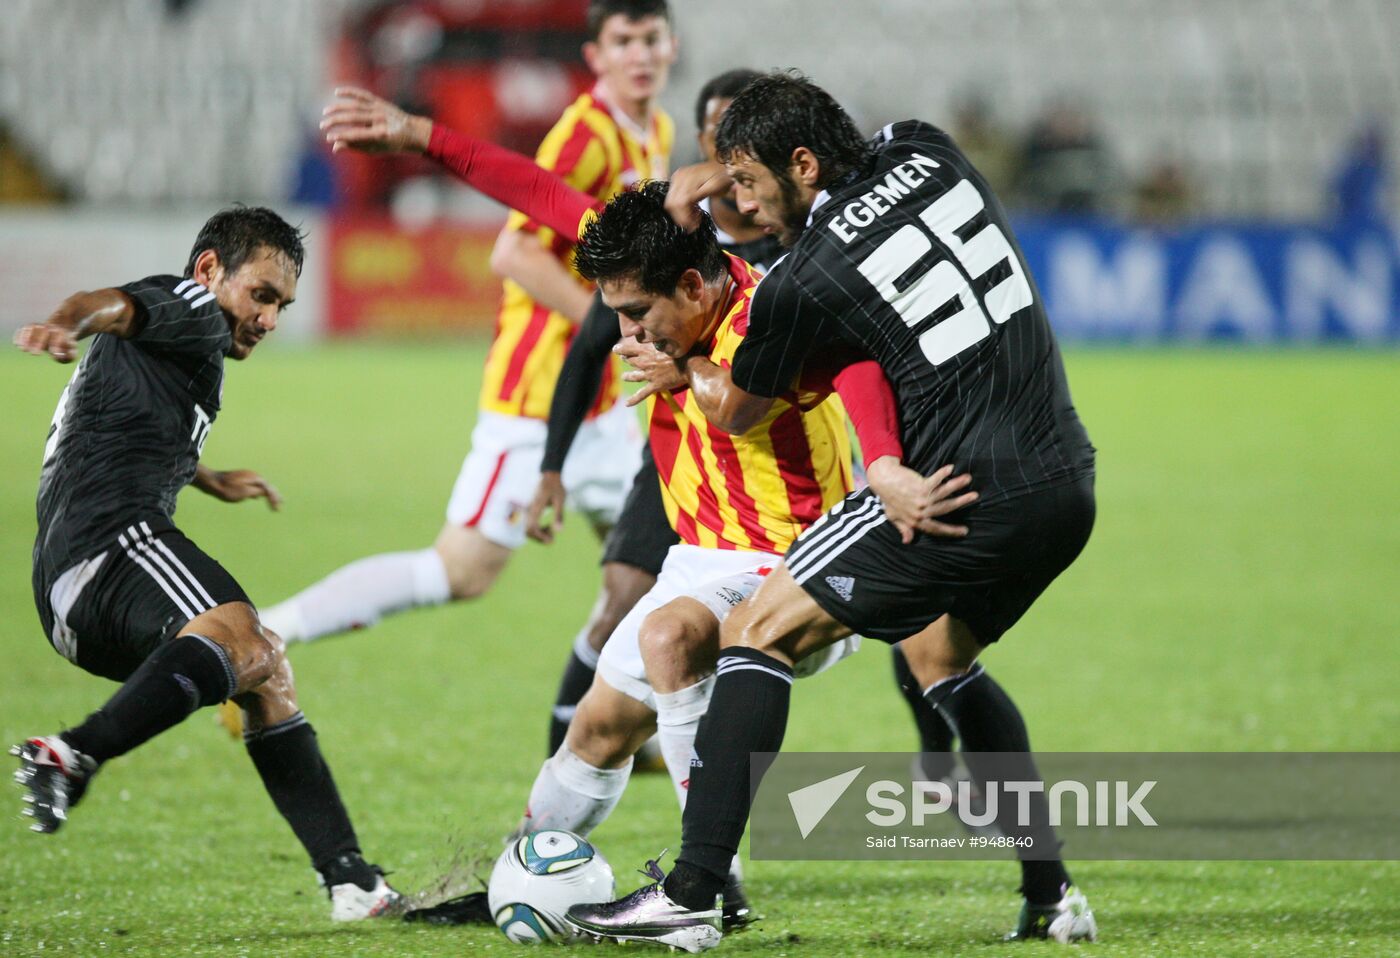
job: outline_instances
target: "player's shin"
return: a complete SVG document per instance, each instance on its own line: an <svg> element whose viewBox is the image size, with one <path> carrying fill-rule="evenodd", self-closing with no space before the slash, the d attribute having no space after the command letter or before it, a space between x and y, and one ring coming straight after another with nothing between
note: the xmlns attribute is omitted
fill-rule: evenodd
<svg viewBox="0 0 1400 958"><path fill-rule="evenodd" d="M359 852L358 840L329 768L320 751L315 731L300 711L276 724L244 733L246 747L270 797L308 853L314 867L322 873L341 856Z"/></svg>
<svg viewBox="0 0 1400 958"><path fill-rule="evenodd" d="M600 653L588 643L590 628L586 626L575 638L556 696L551 715L549 739L549 755L554 756L562 745L579 702L592 685Z"/></svg>
<svg viewBox="0 0 1400 958"><path fill-rule="evenodd" d="M921 755L917 770L924 779L931 781L944 779L953 772L954 762L951 752L954 736L946 718L924 698L922 689L914 676L901 646L897 644L891 647L892 659L896 682L909 708L919 734Z"/></svg>
<svg viewBox="0 0 1400 958"><path fill-rule="evenodd" d="M180 722L198 708L223 701L235 692L234 670L224 649L209 639L199 635L189 634L172 639L161 646L138 667L110 700L78 726L63 733L62 738L75 749L100 763L126 753Z"/></svg>
<svg viewBox="0 0 1400 958"><path fill-rule="evenodd" d="M567 742L543 765L532 787L521 831L536 831L546 829L562 829L586 836L611 813L625 789L633 765L630 758L619 768L601 768L590 764L570 750Z"/></svg>
<svg viewBox="0 0 1400 958"><path fill-rule="evenodd" d="M793 669L779 660L754 649L733 646L720 654L711 704L699 726L683 823L682 847L675 866L665 881L665 893L676 903L695 910L712 908L723 886L747 823L750 806L750 753L780 750L788 716Z"/></svg>
<svg viewBox="0 0 1400 958"><path fill-rule="evenodd" d="M657 709L657 730L664 762L671 777L682 809L684 809L691 775L692 762L695 757L695 744L699 723L707 708L715 680L713 674L697 683L673 692L655 694Z"/></svg>
<svg viewBox="0 0 1400 958"><path fill-rule="evenodd" d="M987 781L1036 781L1040 777L1030 750L1028 734L1019 709L1002 688L978 664L969 671L938 682L924 692L928 701L944 714L960 740L968 770L975 784L985 791ZM1072 881L1062 861L1057 858L1047 861L1022 860L1022 893L1032 905L1051 905L1059 901ZM1043 793L1031 793L1029 823L1025 828L1017 824L1014 812L998 815L997 826L1006 835L1028 835L1042 854L1047 845L1058 848L1057 841L1049 826L1048 809Z"/></svg>

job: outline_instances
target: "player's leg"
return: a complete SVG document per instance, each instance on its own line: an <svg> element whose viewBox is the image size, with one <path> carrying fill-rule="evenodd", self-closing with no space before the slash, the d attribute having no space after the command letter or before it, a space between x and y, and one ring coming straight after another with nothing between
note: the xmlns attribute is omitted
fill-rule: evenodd
<svg viewBox="0 0 1400 958"><path fill-rule="evenodd" d="M714 905L724 886L749 816L749 753L780 750L785 729L794 663L846 637L851 632L820 608L780 565L747 601L736 607L724 621L714 687L709 706L699 725L683 823L682 846L674 868L661 884L646 886L616 902L571 908L567 917L580 931L600 937L646 938L694 951L710 947L719 940L721 913Z"/></svg>
<svg viewBox="0 0 1400 958"><path fill-rule="evenodd" d="M602 586L588 621L576 636L557 691L551 714L549 741L549 754L555 754L562 743L580 701L592 686L600 653L608 638L639 600L654 586L656 573L622 561L608 561L602 565Z"/></svg>
<svg viewBox="0 0 1400 958"><path fill-rule="evenodd" d="M519 833L553 827L587 835L610 814L624 791L632 768L634 753L655 731L655 714L646 704L614 688L600 674L578 705L561 748L543 764L532 787Z"/></svg>
<svg viewBox="0 0 1400 958"><path fill-rule="evenodd" d="M525 542L522 502L528 502L538 471L544 436L544 423L519 417L482 413L472 434L471 449L463 462L448 503L444 525L432 547L413 551L378 554L353 562L262 613L263 621L288 642L307 641L376 624L384 616L411 609L476 598L488 591L508 563L512 551Z"/></svg>
<svg viewBox="0 0 1400 958"><path fill-rule="evenodd" d="M944 779L953 773L954 763L952 751L954 736L947 721L939 710L930 705L923 695L923 686L913 677L901 642L891 646L891 657L896 684L909 709L918 733L921 753L916 766L923 780L935 781Z"/></svg>
<svg viewBox="0 0 1400 958"><path fill-rule="evenodd" d="M271 668L265 680L240 690L234 698L244 713L244 740L250 757L271 799L307 852L313 867L321 876L332 902L332 919L353 920L388 913L401 904L400 896L385 882L381 872L363 859L358 839L331 772L321 752L315 731L299 708L292 670L278 635L260 627L251 608L220 607L185 628L202 630L227 649L234 662L271 649Z"/></svg>
<svg viewBox="0 0 1400 958"><path fill-rule="evenodd" d="M78 587L62 576L40 603L46 623L52 618L64 655L85 670L122 683L114 695L80 724L60 734L32 739L16 749L36 831L52 832L61 826L101 764L132 750L180 722L199 707L218 703L240 690L239 680L252 685L267 679L272 656L248 653L236 659L221 644L196 630L177 635L183 624L222 604L247 604L247 597L232 577L173 527L140 522L126 529L105 553L85 565L90 573Z"/></svg>
<svg viewBox="0 0 1400 958"><path fill-rule="evenodd" d="M563 477L572 508L583 514L604 537L602 589L584 628L575 636L551 711L548 754L553 755L561 744L574 708L591 686L600 650L636 602L652 588L670 548L678 540L666 517L654 464L641 441L634 413L620 404L614 410L581 426L564 467Z"/></svg>

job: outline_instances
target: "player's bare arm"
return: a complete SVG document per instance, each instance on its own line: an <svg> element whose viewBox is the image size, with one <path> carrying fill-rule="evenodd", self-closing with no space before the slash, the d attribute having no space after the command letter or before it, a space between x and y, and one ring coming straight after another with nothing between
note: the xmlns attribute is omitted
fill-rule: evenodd
<svg viewBox="0 0 1400 958"><path fill-rule="evenodd" d="M224 502L235 503L256 498L265 498L270 509L277 512L282 502L282 497L273 485L254 470L213 470L199 463L192 485L201 491Z"/></svg>
<svg viewBox="0 0 1400 958"><path fill-rule="evenodd" d="M674 221L687 230L694 230L699 224L699 202L703 199L725 194L732 190L734 182L723 165L713 161L706 161L677 169L671 177L668 195L665 206Z"/></svg>
<svg viewBox="0 0 1400 958"><path fill-rule="evenodd" d="M320 127L335 153L348 148L370 153L407 152L424 153L428 148L434 126L430 118L408 113L395 105L362 89L340 86L335 93L335 99L324 109ZM580 286L565 266L530 233L507 229L500 232L491 256L491 267L496 273L519 284L534 300L580 324L591 302L591 294Z"/></svg>
<svg viewBox="0 0 1400 958"><path fill-rule="evenodd" d="M78 340L101 333L127 338L135 332L136 307L130 296L118 289L108 288L92 291L75 293L64 301L44 323L26 325L16 332L13 341L17 348L36 355L48 355L60 363L72 362L76 357L76 344Z"/></svg>
<svg viewBox="0 0 1400 958"><path fill-rule="evenodd" d="M556 256L543 246L535 235L520 230L502 229L491 254L490 264L495 273L518 284L537 302L567 317L577 324L582 322L592 301L592 292L582 287L570 272Z"/></svg>
<svg viewBox="0 0 1400 958"><path fill-rule="evenodd" d="M336 153L348 148L370 153L411 152L422 153L427 150L432 128L432 119L408 113L394 104L360 88L344 86L336 88L333 101L324 108L320 128Z"/></svg>
<svg viewBox="0 0 1400 958"><path fill-rule="evenodd" d="M717 428L734 435L741 435L758 425L765 418L773 403L773 399L752 394L735 385L728 369L714 363L707 357L692 355L684 359L681 369L696 401L707 420Z"/></svg>

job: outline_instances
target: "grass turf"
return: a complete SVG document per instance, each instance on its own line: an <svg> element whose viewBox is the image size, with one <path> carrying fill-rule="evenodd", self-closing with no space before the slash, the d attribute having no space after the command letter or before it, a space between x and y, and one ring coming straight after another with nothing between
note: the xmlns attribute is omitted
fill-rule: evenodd
<svg viewBox="0 0 1400 958"><path fill-rule="evenodd" d="M1087 552L985 661L1023 706L1039 750L1390 750L1400 742L1393 593L1400 560L1400 407L1395 353L1106 351L1070 354L1074 395L1100 451L1099 523ZM577 521L556 546L524 548L493 593L475 604L400 615L370 632L293 649L302 705L317 727L369 856L391 868L400 888L424 889L465 856L489 857L517 816L544 751L546 713L563 659L597 587L596 544ZM459 955L516 950L493 930L425 928L390 922L334 928L303 856L237 746L204 713L106 769L64 833L47 838L27 833L17 816L0 833L0 955ZM425 546L435 533L472 424L481 346L365 344L272 352L230 369L225 405L205 452L210 466L259 468L287 497L282 514L185 495L179 522L261 602L276 601L343 562L370 552ZM1087 863L1072 866L1100 918L1099 955L1395 955L1400 939L1400 865L1393 863ZM750 865L750 889L767 920L724 946L727 952L803 956L878 954L1040 955L1051 947L999 944L1017 909L1014 867L998 863L757 863ZM7 743L75 723L113 690L55 656L38 631L28 584L34 485L47 422L69 369L13 353L0 354L0 739ZM851 662L798 688L786 745L793 750L913 749L915 738L875 645ZM678 842L678 815L665 776L639 777L596 839L628 889L633 865Z"/></svg>

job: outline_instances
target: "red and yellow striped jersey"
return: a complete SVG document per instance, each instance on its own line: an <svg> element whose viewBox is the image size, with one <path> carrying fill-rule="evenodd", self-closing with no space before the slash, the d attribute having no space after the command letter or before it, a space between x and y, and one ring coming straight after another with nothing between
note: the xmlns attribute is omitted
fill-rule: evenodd
<svg viewBox="0 0 1400 958"><path fill-rule="evenodd" d="M844 408L837 396L793 391L776 399L762 423L740 436L730 436L707 422L688 389L651 397L649 439L660 476L667 515L683 542L701 547L782 553L805 528L852 490L851 453ZM709 359L727 368L747 331L750 300L761 274L739 258L730 256L730 275L734 282L727 311L710 344Z"/></svg>
<svg viewBox="0 0 1400 958"><path fill-rule="evenodd" d="M603 202L641 180L667 177L674 130L670 116L657 109L644 136L624 117L619 121L594 91L580 96L564 113L539 146L535 162L564 179L572 187ZM545 419L567 348L578 328L570 319L535 302L518 283L505 279L494 339L487 358L479 409L511 415ZM518 212L511 213L506 229L535 233L543 245L570 268L573 237L563 237ZM608 410L616 400L620 390L617 362L611 362L590 416Z"/></svg>

